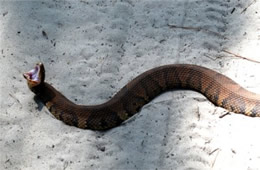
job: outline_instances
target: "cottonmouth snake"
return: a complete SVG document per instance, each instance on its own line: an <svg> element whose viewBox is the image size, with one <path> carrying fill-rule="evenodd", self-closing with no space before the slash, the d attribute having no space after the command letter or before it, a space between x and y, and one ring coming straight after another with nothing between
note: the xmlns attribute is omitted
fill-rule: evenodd
<svg viewBox="0 0 260 170"><path fill-rule="evenodd" d="M31 91L33 91L46 106L53 115L58 119L66 123L80 128L98 130L104 130L116 127L139 111L141 107L149 102L158 95L168 90L177 88L182 89L189 89L197 91L206 96L211 102L232 112L244 114L248 116L256 117L260 117L260 95L248 91L229 78L212 70L200 66L184 64L177 64L161 66L147 71L143 73L131 81L126 85L113 97L108 101L99 105L83 106L85 105L77 105L69 100L48 83L44 82L45 76L45 70L42 63L38 63L34 69L28 72L23 74Z"/></svg>

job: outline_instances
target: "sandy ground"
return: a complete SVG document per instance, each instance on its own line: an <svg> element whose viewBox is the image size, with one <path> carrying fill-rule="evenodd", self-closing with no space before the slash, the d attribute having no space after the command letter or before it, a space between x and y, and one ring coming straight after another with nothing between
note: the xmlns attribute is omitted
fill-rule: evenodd
<svg viewBox="0 0 260 170"><path fill-rule="evenodd" d="M227 75L251 91L260 93L259 63L239 58L231 53L259 61L260 37L260 2L255 0L173 0L169 1L139 0L76 0L72 1L60 0L25 1L15 0L5 1L0 0L0 90L1 94L0 127L0 169L20 169L25 170L44 169L66 170L101 169L219 169L253 170L260 169L260 119L233 114L218 118L227 111L212 104L203 96L197 92L179 90L165 93L143 107L142 111L121 126L106 132L98 132L70 127L55 119L46 109L36 103L21 74L32 68L36 62L44 62L47 71L46 80L52 84L71 100L79 104L96 104L105 102L130 80L147 69L170 63L190 63L205 66Z"/></svg>

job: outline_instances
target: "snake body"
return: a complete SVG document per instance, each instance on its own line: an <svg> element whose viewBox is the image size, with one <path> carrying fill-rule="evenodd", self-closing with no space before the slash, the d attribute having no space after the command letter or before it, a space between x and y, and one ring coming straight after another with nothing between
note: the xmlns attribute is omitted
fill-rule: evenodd
<svg viewBox="0 0 260 170"><path fill-rule="evenodd" d="M30 89L34 92L56 118L69 125L72 125L80 128L96 130L106 130L117 126L135 114L146 104L154 98L165 91L178 88L179 89L190 89L201 93L207 97L211 102L232 112L244 114L253 117L260 117L260 95L248 91L232 80L224 75L207 68L195 65L181 64L166 65L154 68L141 74L127 84L113 97L108 101L102 104L90 106L77 105L69 100L52 86L44 81L45 75L44 65L40 63L31 71L24 74Z"/></svg>

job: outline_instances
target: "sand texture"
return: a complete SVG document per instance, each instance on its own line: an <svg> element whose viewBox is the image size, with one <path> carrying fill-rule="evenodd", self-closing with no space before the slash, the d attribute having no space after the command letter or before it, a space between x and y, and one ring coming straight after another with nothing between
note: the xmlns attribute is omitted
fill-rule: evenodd
<svg viewBox="0 0 260 170"><path fill-rule="evenodd" d="M35 101L33 94L28 88L21 74L29 70L38 62L44 62L46 70L46 81L52 84L71 100L79 104L100 104L110 99L121 87L141 73L151 68L167 64L182 63L196 64L210 68L228 76L249 90L260 94L260 64L247 59L259 61L260 39L260 2L256 0L120 0L30 0L0 0L0 126L0 169L17 170L55 170L122 169L166 169L179 170L202 169L225 170L260 170L260 118L252 118L232 113L221 118L227 111L212 104L201 94L191 91L178 90L164 93L143 107L141 111L123 125L105 132L100 132L80 129L66 125L52 116L45 107Z"/></svg>

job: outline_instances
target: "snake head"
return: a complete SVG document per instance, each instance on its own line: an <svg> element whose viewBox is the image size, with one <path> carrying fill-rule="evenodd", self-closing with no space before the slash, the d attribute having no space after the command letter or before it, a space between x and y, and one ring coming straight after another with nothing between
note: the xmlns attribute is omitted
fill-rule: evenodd
<svg viewBox="0 0 260 170"><path fill-rule="evenodd" d="M44 65L41 63L37 63L34 69L30 70L30 71L23 74L23 76L27 81L27 83L30 89L32 89L32 88L37 86L44 82L45 76L45 72Z"/></svg>

